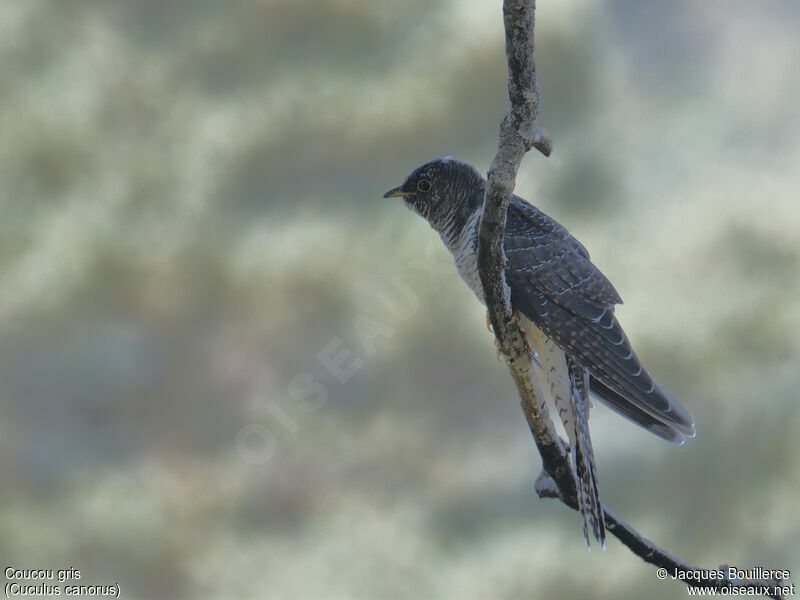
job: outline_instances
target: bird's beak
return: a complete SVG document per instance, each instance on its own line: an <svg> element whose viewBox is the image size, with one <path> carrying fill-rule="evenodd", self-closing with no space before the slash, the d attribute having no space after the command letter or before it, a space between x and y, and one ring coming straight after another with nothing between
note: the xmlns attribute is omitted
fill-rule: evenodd
<svg viewBox="0 0 800 600"><path fill-rule="evenodd" d="M405 197L412 194L409 192L407 192L402 189L402 186L399 186L388 191L384 194L383 198L400 197Z"/></svg>

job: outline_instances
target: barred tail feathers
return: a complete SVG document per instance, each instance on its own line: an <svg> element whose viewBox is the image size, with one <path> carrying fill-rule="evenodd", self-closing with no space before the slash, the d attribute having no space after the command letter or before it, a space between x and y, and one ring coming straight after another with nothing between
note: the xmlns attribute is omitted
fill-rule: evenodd
<svg viewBox="0 0 800 600"><path fill-rule="evenodd" d="M534 373L542 380L542 386L552 398L570 443L570 449L575 475L579 509L583 522L583 532L586 545L590 547L589 531L600 545L605 549L605 527L597 480L595 462L588 427L589 400L588 395L589 385L587 372L565 355L561 349L532 323L527 323L526 331L539 359L538 364L534 363Z"/></svg>
<svg viewBox="0 0 800 600"><path fill-rule="evenodd" d="M584 535L588 546L588 530L591 529L593 536L605 550L605 524L602 504L597 479L595 462L588 425L588 373L571 359L567 359L572 387L571 402L573 431L571 437L571 453L575 470L578 495L579 509L583 519Z"/></svg>

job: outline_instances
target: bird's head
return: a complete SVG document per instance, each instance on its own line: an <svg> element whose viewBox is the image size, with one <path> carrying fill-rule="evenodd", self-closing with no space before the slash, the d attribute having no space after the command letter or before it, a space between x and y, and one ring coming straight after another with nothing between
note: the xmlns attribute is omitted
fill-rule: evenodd
<svg viewBox="0 0 800 600"><path fill-rule="evenodd" d="M402 185L386 192L385 198L402 197L409 208L423 217L437 230L442 233L466 215L472 212L482 200L485 182L478 171L469 164L451 157L435 159L413 170Z"/></svg>

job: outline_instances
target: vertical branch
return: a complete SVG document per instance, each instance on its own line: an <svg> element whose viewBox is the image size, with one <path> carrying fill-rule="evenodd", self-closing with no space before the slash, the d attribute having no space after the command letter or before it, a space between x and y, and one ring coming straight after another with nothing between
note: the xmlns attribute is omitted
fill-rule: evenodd
<svg viewBox="0 0 800 600"><path fill-rule="evenodd" d="M487 306L500 349L507 358L510 370L519 391L523 410L543 460L544 468L553 477L566 500L576 504L576 494L574 480L565 450L544 405L544 396L530 375L530 360L524 338L512 316L510 293L504 276L506 260L503 248L507 209L514 190L516 176L523 156L534 146L547 157L551 151L551 141L542 136L537 121L539 106L539 89L534 59L534 0L505 0L503 5L508 73L509 111L502 120L498 149L489 171L479 232L478 266Z"/></svg>
<svg viewBox="0 0 800 600"><path fill-rule="evenodd" d="M532 147L548 157L552 149L551 140L542 136L537 120L539 110L540 94L534 59L534 32L535 0L504 0L503 6L508 70L508 86L510 109L501 122L498 149L489 171L479 232L478 251L478 268L487 307L500 349L506 357L510 371L519 392L522 408L543 461L543 471L535 485L540 497L556 498L577 511L577 494L570 460L548 414L541 387L531 376L531 363L526 342L512 313L510 291L505 278L506 259L503 248L507 210L514 190L516 177L522 158ZM712 571L698 569L656 546L603 505L604 516L609 530L636 555L689 585L707 586L731 594L732 589L743 595L761 595L781 599L787 588L779 585L784 582L774 578L744 580L731 578L724 566L713 572L723 574L721 578L711 576Z"/></svg>

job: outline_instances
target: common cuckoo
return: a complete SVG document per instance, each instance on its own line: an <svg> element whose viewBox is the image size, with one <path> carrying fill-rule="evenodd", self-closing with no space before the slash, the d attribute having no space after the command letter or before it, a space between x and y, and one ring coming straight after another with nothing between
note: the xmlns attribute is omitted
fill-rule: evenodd
<svg viewBox="0 0 800 600"><path fill-rule="evenodd" d="M591 261L588 251L563 226L515 194L508 207L504 243L507 262L505 276L510 289L512 307L533 350L532 373L542 391L550 395L569 439L585 540L589 542L589 529L602 546L605 539L605 528L588 423L591 396L629 420L669 442L680 444L695 433L692 417L644 368L615 316L614 307L623 301L611 283ZM483 292L477 266L478 231L486 183L475 167L450 157L436 159L415 169L400 186L388 191L384 197L402 197L408 207L429 221L453 256L459 274L482 302Z"/></svg>

